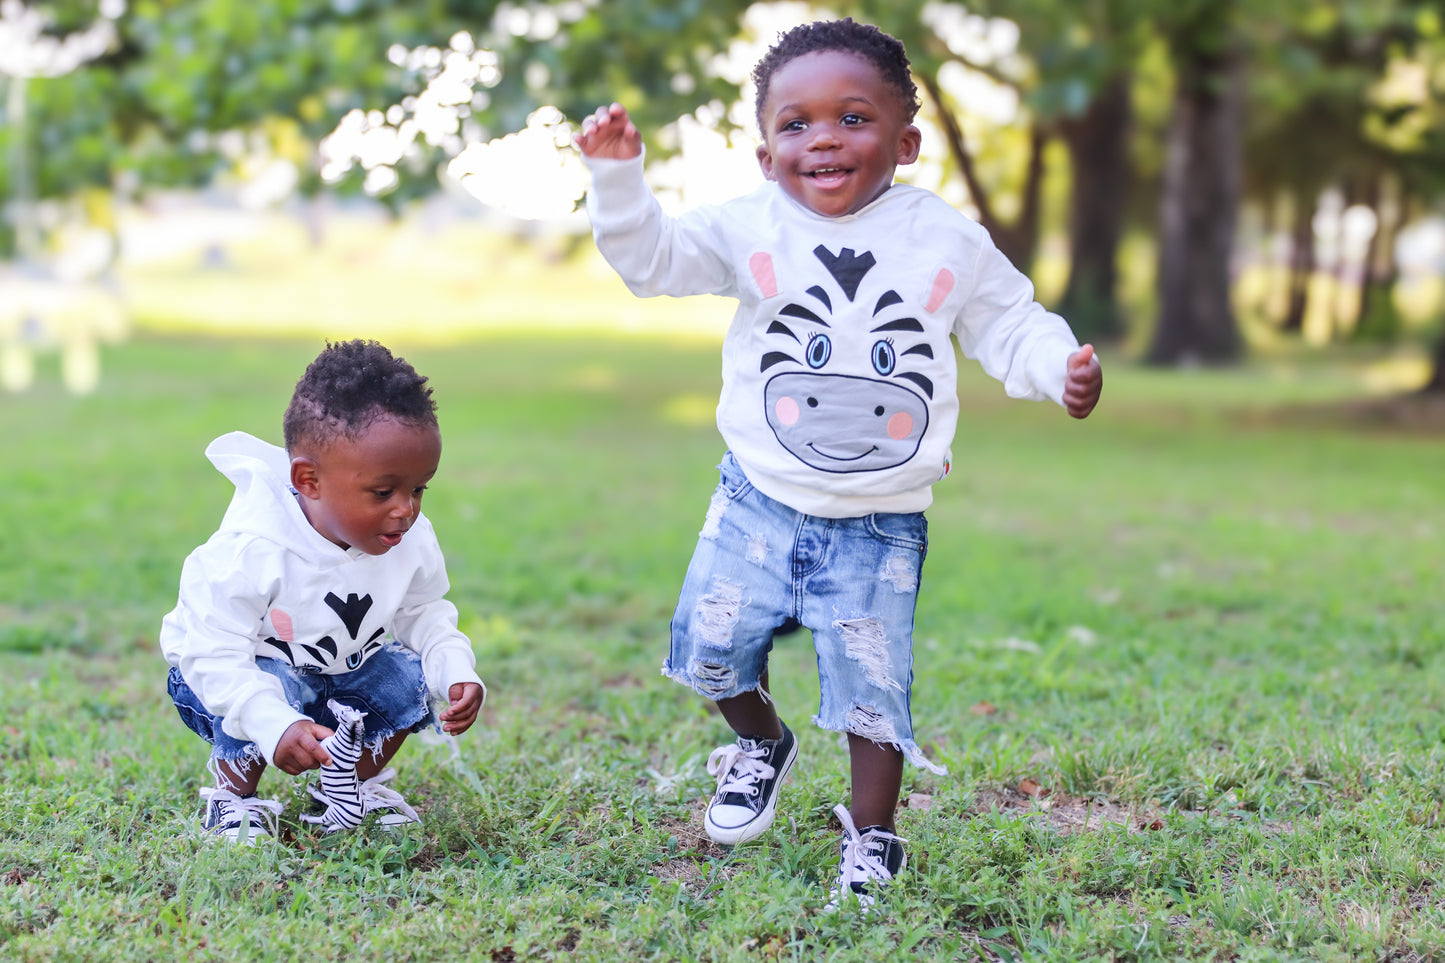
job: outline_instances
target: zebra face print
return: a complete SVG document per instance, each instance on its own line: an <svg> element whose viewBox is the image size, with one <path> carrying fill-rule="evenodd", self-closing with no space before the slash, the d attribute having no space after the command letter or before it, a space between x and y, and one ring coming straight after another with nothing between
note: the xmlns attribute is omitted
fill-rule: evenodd
<svg viewBox="0 0 1445 963"><path fill-rule="evenodd" d="M877 298L865 333L837 330L830 293L819 284L807 289L811 301L784 305L767 331L780 343L761 358L761 372L782 364L790 368L774 375L765 385L764 401L768 423L785 449L813 469L837 473L876 471L903 465L916 454L927 429L934 383L922 373L911 369L911 361L935 356L919 319L899 316L903 298L891 288ZM870 252L857 255L846 247L836 256L820 245L814 252L851 303L863 279L876 262ZM861 345L868 357L842 357L846 344L855 355Z"/></svg>

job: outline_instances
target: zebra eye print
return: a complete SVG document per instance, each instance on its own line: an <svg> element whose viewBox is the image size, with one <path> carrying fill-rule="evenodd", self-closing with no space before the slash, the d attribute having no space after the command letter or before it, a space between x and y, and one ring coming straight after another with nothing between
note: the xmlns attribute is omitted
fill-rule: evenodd
<svg viewBox="0 0 1445 963"><path fill-rule="evenodd" d="M823 367L827 362L831 354L831 341L826 334L817 334L810 338L805 355L809 367L816 369Z"/></svg>

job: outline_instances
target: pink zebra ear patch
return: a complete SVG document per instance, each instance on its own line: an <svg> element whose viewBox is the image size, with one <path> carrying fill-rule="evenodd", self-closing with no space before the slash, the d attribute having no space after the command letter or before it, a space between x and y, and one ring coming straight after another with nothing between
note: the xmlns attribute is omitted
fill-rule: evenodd
<svg viewBox="0 0 1445 963"><path fill-rule="evenodd" d="M946 268L941 268L935 276L932 285L925 307L928 312L933 313L941 306L953 289L955 284L955 276Z"/></svg>
<svg viewBox="0 0 1445 963"><path fill-rule="evenodd" d="M750 257L749 266L755 280L765 298L770 298L779 293L771 255L765 252L757 252Z"/></svg>
<svg viewBox="0 0 1445 963"><path fill-rule="evenodd" d="M292 619L284 610L274 609L270 611L271 622L279 641L288 642L294 642L294 629Z"/></svg>

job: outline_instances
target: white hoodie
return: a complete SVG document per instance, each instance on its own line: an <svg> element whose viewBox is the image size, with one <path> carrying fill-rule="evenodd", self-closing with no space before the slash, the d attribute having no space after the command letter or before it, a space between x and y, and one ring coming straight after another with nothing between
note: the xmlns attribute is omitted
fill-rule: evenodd
<svg viewBox="0 0 1445 963"><path fill-rule="evenodd" d="M295 722L307 717L286 703L279 680L255 666L256 656L278 658L332 675L352 670L385 643L394 639L421 655L424 673L434 696L444 701L452 683L479 682L470 641L457 628L457 609L444 597L449 587L443 558L430 522L421 514L397 546L379 557L339 547L311 527L290 486L290 460L284 450L240 431L219 437L206 448L206 456L237 488L218 531L186 558L181 575L178 605L163 620L159 641L164 655L231 737L255 742L270 764L282 733Z"/></svg>
<svg viewBox="0 0 1445 963"><path fill-rule="evenodd" d="M1032 284L996 248L985 230L929 191L897 183L856 214L825 218L796 203L772 182L738 199L668 218L644 182L642 157L630 160L587 159L594 183L586 201L598 248L634 293L645 296L711 293L740 301L722 350L723 385L716 417L721 434L751 481L767 495L803 513L835 518L923 510L932 502L931 486L948 472L959 411L956 362L950 336L1014 397L1061 402L1068 356L1079 347L1066 322L1034 301Z"/></svg>

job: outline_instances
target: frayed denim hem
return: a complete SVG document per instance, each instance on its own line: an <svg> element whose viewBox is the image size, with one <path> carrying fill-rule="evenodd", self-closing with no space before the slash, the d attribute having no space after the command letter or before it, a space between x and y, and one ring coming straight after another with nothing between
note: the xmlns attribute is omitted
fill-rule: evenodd
<svg viewBox="0 0 1445 963"><path fill-rule="evenodd" d="M889 746L900 751L911 764L940 776L949 775L946 769L928 760L916 741L911 738L899 739L895 728L882 717L860 707L849 711L848 718L841 724L832 724L815 715L812 720L819 728L845 735L857 735L881 746Z"/></svg>
<svg viewBox="0 0 1445 963"><path fill-rule="evenodd" d="M661 670L661 675L688 687L700 696L715 701L731 698L753 691L758 692L764 703L772 703L771 696L758 679L747 683L740 683L735 669L720 663L710 663L696 658L685 671L672 668L670 660L665 662Z"/></svg>
<svg viewBox="0 0 1445 963"><path fill-rule="evenodd" d="M264 767L266 763L265 757L255 742L247 742L225 748L212 743L208 769L215 775L214 765L218 763L226 763L239 775L246 778L254 766Z"/></svg>

